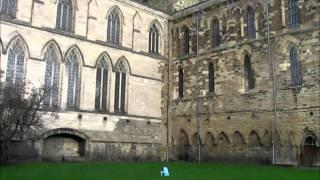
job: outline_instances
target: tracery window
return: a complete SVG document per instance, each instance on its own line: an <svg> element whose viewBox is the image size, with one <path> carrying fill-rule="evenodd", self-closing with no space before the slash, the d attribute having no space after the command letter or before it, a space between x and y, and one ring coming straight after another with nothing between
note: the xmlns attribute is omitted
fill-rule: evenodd
<svg viewBox="0 0 320 180"><path fill-rule="evenodd" d="M18 83L23 81L24 73L24 67L26 56L26 50L24 45L21 39L20 38L16 38L8 51L8 55L7 68L6 77L7 81L13 82L14 83Z"/></svg>
<svg viewBox="0 0 320 180"><path fill-rule="evenodd" d="M250 57L247 55L246 54L244 61L244 68L245 86L246 90L254 89L255 85L254 73L252 67Z"/></svg>
<svg viewBox="0 0 320 180"><path fill-rule="evenodd" d="M214 67L213 63L210 62L208 67L209 75L208 73L209 77L209 92L214 92L215 86L215 77L214 73L215 75Z"/></svg>
<svg viewBox="0 0 320 180"><path fill-rule="evenodd" d="M299 24L299 13L298 0L289 0L288 5L288 20L289 28L294 28L298 26Z"/></svg>
<svg viewBox="0 0 320 180"><path fill-rule="evenodd" d="M297 50L295 47L292 47L290 51L290 63L291 77L291 81L292 85L297 86L302 84L302 77L299 64L298 65Z"/></svg>
<svg viewBox="0 0 320 180"><path fill-rule="evenodd" d="M72 0L58 0L57 11L56 27L61 30L69 32L72 32L73 28L73 14L74 12Z"/></svg>
<svg viewBox="0 0 320 180"><path fill-rule="evenodd" d="M120 16L117 10L115 9L113 10L112 10L108 17L107 22L108 20L107 33L107 41L116 44L120 44L120 35L121 27Z"/></svg>
<svg viewBox="0 0 320 180"><path fill-rule="evenodd" d="M0 0L0 14L3 15L13 18L17 17L16 16L16 9L17 1L15 0Z"/></svg>
<svg viewBox="0 0 320 180"><path fill-rule="evenodd" d="M255 39L256 37L255 19L255 13L253 8L249 6L247 10L247 29L248 39Z"/></svg>
<svg viewBox="0 0 320 180"><path fill-rule="evenodd" d="M116 71L115 88L115 96L114 111L117 112L121 112L121 113L125 112L126 90L127 73L128 71L125 63L122 59L117 65L116 67Z"/></svg>
<svg viewBox="0 0 320 180"><path fill-rule="evenodd" d="M59 92L60 72L60 66L58 52L58 51L53 44L49 45L45 54L46 69L45 70L45 85L46 95L44 99L44 105L48 107L56 107L58 106L59 96Z"/></svg>
<svg viewBox="0 0 320 180"><path fill-rule="evenodd" d="M179 68L179 77L178 88L178 92L179 98L183 98L184 96L184 73L182 68L180 66Z"/></svg>
<svg viewBox="0 0 320 180"><path fill-rule="evenodd" d="M149 51L150 53L154 53L158 54L159 52L159 37L160 39L159 31L155 24L153 24L149 31Z"/></svg>
<svg viewBox="0 0 320 180"><path fill-rule="evenodd" d="M107 63L107 60L105 56L102 56L98 61L97 65L96 80L96 89L95 104L95 108L98 110L107 110L107 103L108 85L108 77L109 67Z"/></svg>
<svg viewBox="0 0 320 180"><path fill-rule="evenodd" d="M212 21L212 47L218 47L220 44L220 26L219 21L220 20L216 19Z"/></svg>
<svg viewBox="0 0 320 180"><path fill-rule="evenodd" d="M66 58L66 68L68 80L67 102L67 107L70 108L79 108L80 98L80 59L79 55L74 48L68 54Z"/></svg>

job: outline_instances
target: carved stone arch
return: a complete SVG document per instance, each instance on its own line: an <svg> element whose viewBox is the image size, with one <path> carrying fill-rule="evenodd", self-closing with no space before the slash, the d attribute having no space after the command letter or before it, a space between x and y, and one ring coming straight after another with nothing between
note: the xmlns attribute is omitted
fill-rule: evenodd
<svg viewBox="0 0 320 180"><path fill-rule="evenodd" d="M223 131L221 132L220 133L218 137L218 138L219 145L225 144L226 145L230 145L231 143L229 138L227 134Z"/></svg>
<svg viewBox="0 0 320 180"><path fill-rule="evenodd" d="M108 53L106 52L102 52L104 53L101 53L98 57L96 61L95 67L97 67L99 62L103 57L106 62L104 63L107 63L109 70L112 70L114 73L114 66L112 62L112 60Z"/></svg>
<svg viewBox="0 0 320 180"><path fill-rule="evenodd" d="M72 3L75 10L79 10L78 6L78 2L77 1L79 0L70 0ZM59 1L60 0L55 0L54 4L55 3L56 5ZM91 1L93 0L89 0Z"/></svg>
<svg viewBox="0 0 320 180"><path fill-rule="evenodd" d="M297 47L300 45L300 41L296 38L290 35L283 37L282 40L278 42L277 46L278 48L276 49L283 50L281 51L285 50L286 56L289 57L291 48L295 46L296 47ZM300 48L296 48L298 49Z"/></svg>
<svg viewBox="0 0 320 180"><path fill-rule="evenodd" d="M115 67L114 71L121 70L118 68L126 68L124 69L125 71L125 72L131 75L132 72L131 69L130 65L127 59L125 59L127 58L123 56L121 57L120 57L115 65Z"/></svg>
<svg viewBox="0 0 320 180"><path fill-rule="evenodd" d="M76 52L77 56L81 59L79 59L79 64L81 67L85 65L83 55L80 49L77 45L72 45L66 52L63 58L63 62L65 62L67 57L69 54L70 53L73 51Z"/></svg>
<svg viewBox="0 0 320 180"><path fill-rule="evenodd" d="M210 24L211 25L214 20L218 19L220 23L221 23L221 22L223 18L223 14L221 13L217 14L216 12L215 14L212 14L207 20L209 25Z"/></svg>
<svg viewBox="0 0 320 180"><path fill-rule="evenodd" d="M265 130L263 135L262 142L263 146L268 147L270 147L272 144L272 137L268 130Z"/></svg>
<svg viewBox="0 0 320 180"><path fill-rule="evenodd" d="M189 138L187 133L184 129L180 129L178 140L179 147L180 146L190 146Z"/></svg>
<svg viewBox="0 0 320 180"><path fill-rule="evenodd" d="M54 129L47 131L40 136L41 145L40 152L40 157L45 160L64 161L68 161L68 159L72 160L80 158L88 159L89 155L90 147L89 148L90 137L84 133L80 131L74 129L66 128L57 128L59 129ZM64 148L67 146L69 148Z"/></svg>
<svg viewBox="0 0 320 180"><path fill-rule="evenodd" d="M238 131L235 131L232 137L232 143L234 147L241 147L245 145L246 143L245 139L242 134Z"/></svg>
<svg viewBox="0 0 320 180"><path fill-rule="evenodd" d="M320 147L320 140L318 136L311 130L310 130L307 128L305 128L303 135L302 141L301 144L304 145L317 145L315 146Z"/></svg>
<svg viewBox="0 0 320 180"><path fill-rule="evenodd" d="M305 166L312 167L319 163L320 155L320 142L319 138L316 133L315 134L313 130L310 130L308 127L304 129L301 145L300 159L299 160L300 165Z"/></svg>
<svg viewBox="0 0 320 180"><path fill-rule="evenodd" d="M249 135L248 142L249 148L255 148L260 147L262 146L261 139L258 133L254 130L252 130Z"/></svg>
<svg viewBox="0 0 320 180"><path fill-rule="evenodd" d="M292 130L289 130L288 133L288 145L290 146L294 146L295 144L295 138Z"/></svg>
<svg viewBox="0 0 320 180"><path fill-rule="evenodd" d="M164 31L159 21L157 20L159 19L155 19L151 21L148 28L148 32L149 32L152 26L155 25L159 31L161 36L165 35L164 34Z"/></svg>
<svg viewBox="0 0 320 180"><path fill-rule="evenodd" d="M253 55L253 54L249 45L245 45L243 46L242 46L241 50L237 52L237 56L238 60L240 60L242 63L246 56L249 56L251 60Z"/></svg>
<svg viewBox="0 0 320 180"><path fill-rule="evenodd" d="M133 17L134 29L137 30L141 30L141 25L142 19L139 12L137 10L135 14Z"/></svg>
<svg viewBox="0 0 320 180"><path fill-rule="evenodd" d="M192 139L192 144L195 146L199 145L198 144L199 139L200 141L200 145L204 144L203 143L201 138L201 134L200 136L197 132L193 134Z"/></svg>
<svg viewBox="0 0 320 180"><path fill-rule="evenodd" d="M124 25L125 25L125 21L124 16L120 8L118 7L120 6L115 5L113 6L108 10L106 15L106 19L108 19L109 15L114 11L116 11L118 14L120 19L120 23L121 27L120 27L121 29L120 29L122 33L122 29Z"/></svg>
<svg viewBox="0 0 320 180"><path fill-rule="evenodd" d="M206 134L205 141L206 142L204 142L207 147L212 147L216 145L216 142L214 137L212 133L211 132L207 132Z"/></svg>
<svg viewBox="0 0 320 180"><path fill-rule="evenodd" d="M245 7L245 3L243 7L244 7L248 8L246 7L251 6L255 10L259 9L260 6L262 6L263 8L264 4L264 0L248 0L248 2Z"/></svg>
<svg viewBox="0 0 320 180"><path fill-rule="evenodd" d="M181 33L179 34L182 34L184 29L188 28L186 29L190 30L188 31L191 32L191 27L189 25L185 24L181 25L181 27L179 29L179 30Z"/></svg>
<svg viewBox="0 0 320 180"><path fill-rule="evenodd" d="M283 146L283 141L281 136L281 132L278 130L276 130L275 133L275 138L274 136L275 140L275 146Z"/></svg>
<svg viewBox="0 0 320 180"><path fill-rule="evenodd" d="M189 138L187 133L184 129L180 129L180 131L178 135L177 148L178 159L186 161L190 159L190 154L189 149L190 151L190 145Z"/></svg>
<svg viewBox="0 0 320 180"><path fill-rule="evenodd" d="M23 37L19 34L15 32L14 32L12 37L9 41L5 49L4 48L4 52L7 53L10 48L12 48L13 44L17 43L21 43L21 45L22 45L24 49L26 54L25 55L26 58L28 59L30 55L30 53L28 45Z"/></svg>
<svg viewBox="0 0 320 180"><path fill-rule="evenodd" d="M90 137L84 133L80 131L74 129L68 128L57 128L59 129L54 129L47 131L40 135L40 139L44 140L45 139L49 137L50 136L58 134L68 134L72 135L77 136L82 139L88 141L90 140Z"/></svg>
<svg viewBox="0 0 320 180"><path fill-rule="evenodd" d="M42 49L41 51L41 55L40 57L43 61L45 57L45 54L50 46L53 46L51 47L55 48L56 52L58 53L59 63L63 62L62 56L63 57L61 49L56 41L52 39L53 40L51 40L46 43L45 44Z"/></svg>

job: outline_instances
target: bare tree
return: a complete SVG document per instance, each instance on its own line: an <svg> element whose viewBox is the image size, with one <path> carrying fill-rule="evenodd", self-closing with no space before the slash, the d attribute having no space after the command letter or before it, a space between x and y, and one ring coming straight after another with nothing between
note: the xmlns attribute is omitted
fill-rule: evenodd
<svg viewBox="0 0 320 180"><path fill-rule="evenodd" d="M13 82L9 80L4 81L0 81L0 154L1 158L1 162L6 162L10 159L10 155L9 151L11 142L14 140L19 140L21 141L31 137L30 135L43 127L43 118L42 118L46 111L41 111L42 103L47 91L45 90L44 86L39 88L32 87L27 83L23 81L19 82ZM0 71L0 80L1 80L2 74Z"/></svg>

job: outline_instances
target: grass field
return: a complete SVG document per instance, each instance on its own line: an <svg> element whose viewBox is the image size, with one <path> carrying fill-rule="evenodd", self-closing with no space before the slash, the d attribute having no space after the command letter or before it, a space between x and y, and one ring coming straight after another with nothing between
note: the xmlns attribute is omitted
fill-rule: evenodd
<svg viewBox="0 0 320 180"><path fill-rule="evenodd" d="M187 180L320 180L320 173L319 169L303 169L287 167L282 167L255 165L242 165L220 164L203 164L175 162L167 164L169 168L171 177L160 177L160 169L163 163L31 163L27 164L11 165L0 167L1 180L153 180L162 179Z"/></svg>

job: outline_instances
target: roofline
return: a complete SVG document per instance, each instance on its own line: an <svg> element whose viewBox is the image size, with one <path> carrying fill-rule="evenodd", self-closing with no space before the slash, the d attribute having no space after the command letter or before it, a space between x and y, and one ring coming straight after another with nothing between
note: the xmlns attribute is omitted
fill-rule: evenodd
<svg viewBox="0 0 320 180"><path fill-rule="evenodd" d="M225 0L206 0L208 1L203 1L188 7L179 11L175 12L172 16L172 20L174 20L191 15L197 12L208 8L218 4L227 1Z"/></svg>

